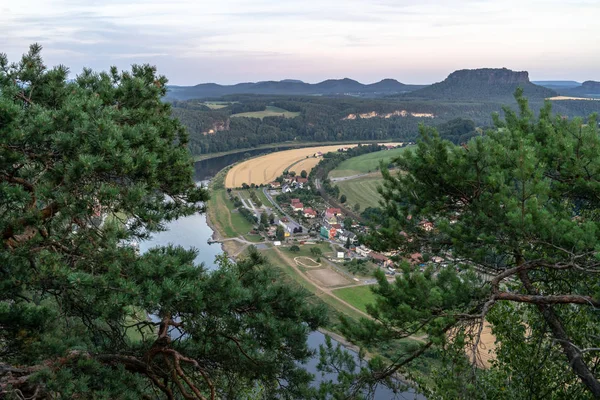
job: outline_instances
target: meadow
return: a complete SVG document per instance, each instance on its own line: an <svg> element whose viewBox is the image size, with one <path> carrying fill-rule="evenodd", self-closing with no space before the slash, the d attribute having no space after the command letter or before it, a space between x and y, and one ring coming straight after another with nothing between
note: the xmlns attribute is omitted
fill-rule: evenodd
<svg viewBox="0 0 600 400"><path fill-rule="evenodd" d="M213 110L216 110L227 107L231 102L214 101L212 102L205 102L201 104L203 104Z"/></svg>
<svg viewBox="0 0 600 400"><path fill-rule="evenodd" d="M332 291L336 296L364 312L366 312L366 305L371 304L375 302L375 296L371 290L371 285L365 285L363 286L358 286L339 289Z"/></svg>
<svg viewBox="0 0 600 400"><path fill-rule="evenodd" d="M300 172L303 168L308 172L322 159L313 157L315 153L319 152L324 153L336 151L340 148L347 147L353 147L357 145L339 144L341 145L322 146L288 150L269 154L244 161L232 167L227 174L225 181L225 187L230 188L241 187L243 183L260 185L271 182L280 175L293 164L298 163L292 168Z"/></svg>
<svg viewBox="0 0 600 400"><path fill-rule="evenodd" d="M272 106L267 106L265 110L261 111L247 112L235 114L232 114L231 117L237 117L258 118L262 120L265 117L274 117L281 116L287 118L293 118L299 116L301 112L293 112L280 108Z"/></svg>
<svg viewBox="0 0 600 400"><path fill-rule="evenodd" d="M383 179L379 172L367 176L349 180L337 182L336 184L340 190L340 194L346 195L347 199L346 204L347 208L351 208L358 203L361 207L361 211L368 207L379 207L379 203L380 195L377 191L377 187L383 185Z"/></svg>
<svg viewBox="0 0 600 400"><path fill-rule="evenodd" d="M376 152L364 154L360 156L354 157L344 161L336 168L330 172L329 177L332 178L336 178L349 176L372 172L378 170L380 162L383 161L386 165L394 158L398 156L407 149L411 148L411 146L400 148L389 150L384 150Z"/></svg>

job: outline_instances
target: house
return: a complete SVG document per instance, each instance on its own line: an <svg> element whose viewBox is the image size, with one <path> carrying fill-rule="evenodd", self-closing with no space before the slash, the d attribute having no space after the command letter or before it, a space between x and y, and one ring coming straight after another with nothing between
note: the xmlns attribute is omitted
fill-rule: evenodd
<svg viewBox="0 0 600 400"><path fill-rule="evenodd" d="M336 208L327 208L325 211L325 217L327 218L333 216L337 217L342 215L341 210L342 209Z"/></svg>
<svg viewBox="0 0 600 400"><path fill-rule="evenodd" d="M314 218L317 216L317 212L311 208L305 208L304 211L304 217L309 218Z"/></svg>
<svg viewBox="0 0 600 400"><path fill-rule="evenodd" d="M295 198L291 199L291 203L292 207L295 203L300 203L300 200L298 198Z"/></svg>
<svg viewBox="0 0 600 400"><path fill-rule="evenodd" d="M422 255L421 253L415 253L411 254L408 261L412 264L419 264L423 262Z"/></svg>
<svg viewBox="0 0 600 400"><path fill-rule="evenodd" d="M303 211L304 208L303 203L299 203L300 202L296 203L292 203L292 209L295 211Z"/></svg>
<svg viewBox="0 0 600 400"><path fill-rule="evenodd" d="M331 224L336 224L338 221L338 217L342 215L340 209L338 208L329 208L325 210L324 215L324 221Z"/></svg>
<svg viewBox="0 0 600 400"><path fill-rule="evenodd" d="M320 236L324 238L329 239L329 229L325 226L321 226L320 231Z"/></svg>
<svg viewBox="0 0 600 400"><path fill-rule="evenodd" d="M335 237L337 233L337 229L332 226L325 224L320 229L320 235L325 238L328 239L333 240Z"/></svg>
<svg viewBox="0 0 600 400"><path fill-rule="evenodd" d="M280 182L274 181L272 182L270 182L269 185L271 188L280 188L281 186Z"/></svg>
<svg viewBox="0 0 600 400"><path fill-rule="evenodd" d="M425 220L424 220L420 222L419 225L422 229L426 231L430 231L434 229L434 226L432 222Z"/></svg>
<svg viewBox="0 0 600 400"><path fill-rule="evenodd" d="M360 246L356 248L356 253L360 255L360 256L367 257L372 250L368 248L364 245L360 245Z"/></svg>
<svg viewBox="0 0 600 400"><path fill-rule="evenodd" d="M386 267L392 264L391 260L387 257L382 254L372 251L368 254L368 257L372 259L374 263Z"/></svg>
<svg viewBox="0 0 600 400"><path fill-rule="evenodd" d="M296 182L299 184L305 184L309 181L308 180L307 178L298 177L297 175L296 180Z"/></svg>
<svg viewBox="0 0 600 400"><path fill-rule="evenodd" d="M350 242L350 243L354 243L357 239L356 234L347 230L340 230L339 235L339 240L344 243L346 243L348 240L349 238Z"/></svg>

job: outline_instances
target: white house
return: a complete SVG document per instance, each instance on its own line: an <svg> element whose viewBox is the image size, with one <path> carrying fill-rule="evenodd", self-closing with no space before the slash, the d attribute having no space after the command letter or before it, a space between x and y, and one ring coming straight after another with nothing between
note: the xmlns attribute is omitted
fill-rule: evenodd
<svg viewBox="0 0 600 400"><path fill-rule="evenodd" d="M368 248L364 245L362 245L356 248L356 253L364 257L367 257L368 255L372 250Z"/></svg>
<svg viewBox="0 0 600 400"><path fill-rule="evenodd" d="M354 233L347 230L340 230L339 233L339 237L340 241L344 243L348 241L348 239L350 239L350 243L354 243L356 240L356 236Z"/></svg>

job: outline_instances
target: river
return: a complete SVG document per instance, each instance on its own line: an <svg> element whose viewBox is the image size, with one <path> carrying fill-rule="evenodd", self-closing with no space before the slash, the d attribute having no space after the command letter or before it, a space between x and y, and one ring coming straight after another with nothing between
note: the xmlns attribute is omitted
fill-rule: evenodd
<svg viewBox="0 0 600 400"><path fill-rule="evenodd" d="M144 252L153 247L170 244L179 245L186 248L195 248L198 252L196 263L203 263L209 269L216 268L215 257L222 252L220 244L209 245L207 242L213 232L206 222L206 216L199 214L182 218L167 224L167 231L157 233L150 239L140 243L140 251ZM413 400L425 400L423 396L415 395L413 391L395 394L387 388L381 386L377 388L374 398L378 400L394 399ZM315 384L332 376L322 376L316 367L319 361L318 354L305 364L306 369L315 375ZM309 347L318 352L319 346L325 343L325 336L320 332L312 332L309 336L308 341ZM219 171L211 172L212 167L207 168L196 165L196 176L199 182ZM237 153L218 158L228 157L230 164L246 157L243 153ZM235 155L238 159L230 157ZM223 165L219 170L227 166ZM356 358L356 353L352 352Z"/></svg>

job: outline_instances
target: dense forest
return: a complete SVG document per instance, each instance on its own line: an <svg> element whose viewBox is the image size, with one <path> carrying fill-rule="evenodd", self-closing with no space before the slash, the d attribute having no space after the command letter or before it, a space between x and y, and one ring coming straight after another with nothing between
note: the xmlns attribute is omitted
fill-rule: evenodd
<svg viewBox="0 0 600 400"><path fill-rule="evenodd" d="M267 144L293 141L310 142L388 140L411 141L417 137L419 124L438 127L442 136L456 143L464 141L469 136L462 136L478 127L484 129L492 124L492 112L502 113L503 105L516 107L514 100L501 99L485 101L410 99L400 96L372 99L349 97L232 95L220 98L222 108L212 109L200 100L174 101L172 112L187 128L190 135L190 150L196 155L251 148ZM585 115L600 111L600 102L586 101L563 101L554 103L554 110L559 114L571 117ZM266 116L262 118L231 117L236 114L263 111L267 106L276 107L300 114L293 118L278 116ZM458 118L471 121L471 128L465 131L446 130L448 122ZM535 112L543 106L543 98L533 98L530 103Z"/></svg>

